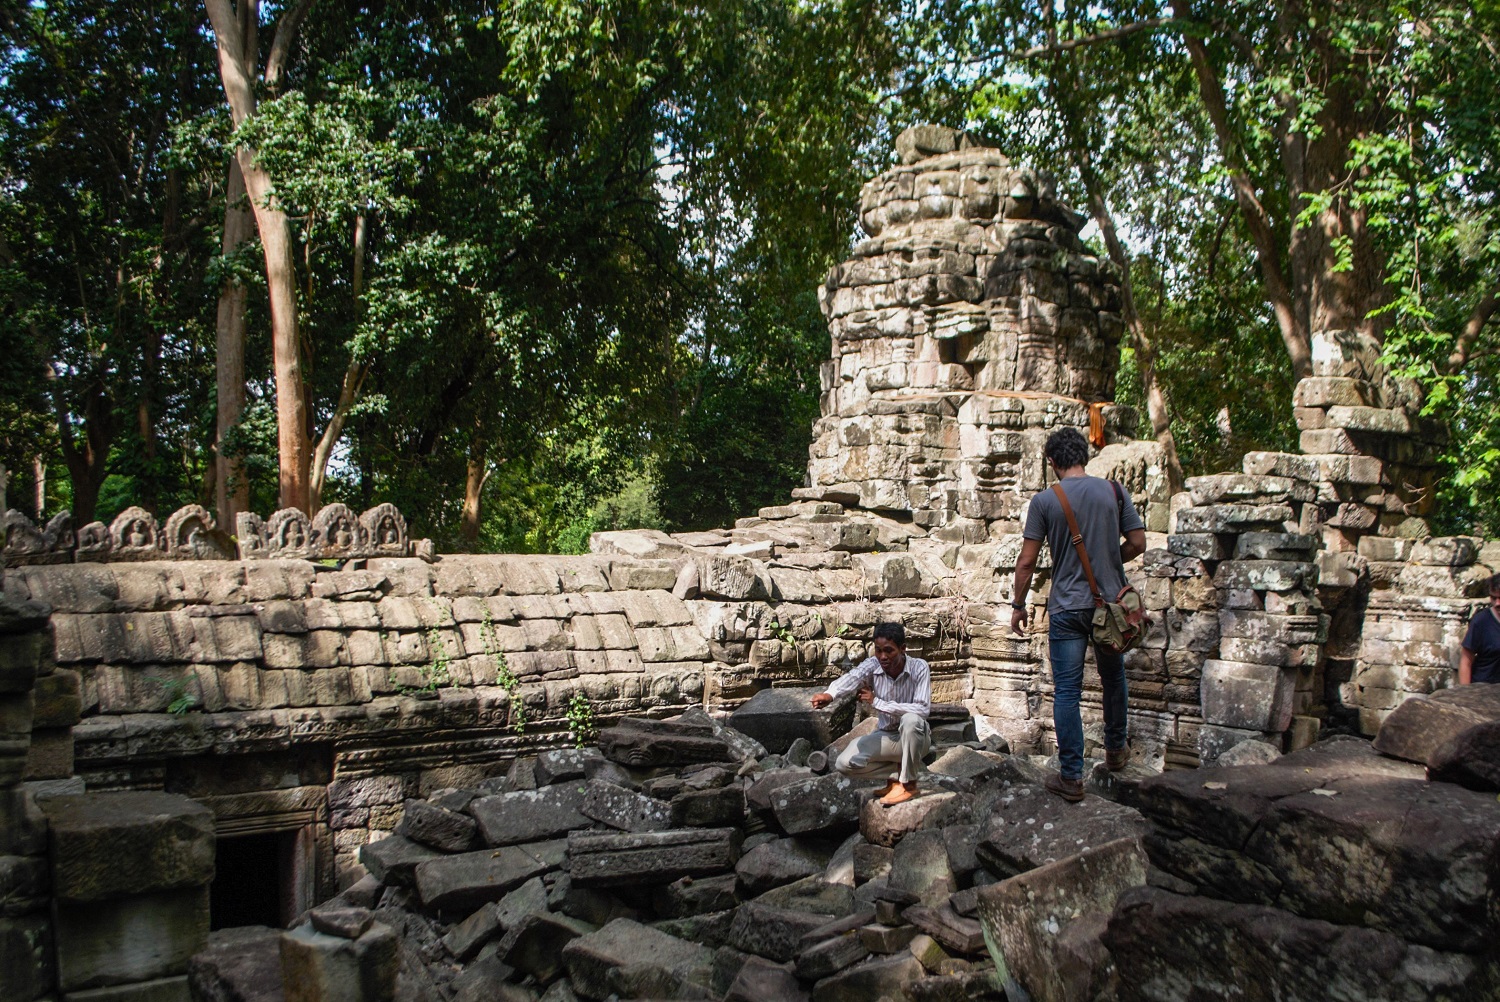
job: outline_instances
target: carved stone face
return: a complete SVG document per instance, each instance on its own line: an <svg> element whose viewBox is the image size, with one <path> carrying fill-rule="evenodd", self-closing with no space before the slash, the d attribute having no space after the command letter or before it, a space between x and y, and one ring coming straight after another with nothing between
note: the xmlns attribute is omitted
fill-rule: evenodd
<svg viewBox="0 0 1500 1002"><path fill-rule="evenodd" d="M141 547L149 544L149 535L145 523L141 520L134 520L130 524L126 537L128 544L134 547Z"/></svg>
<svg viewBox="0 0 1500 1002"><path fill-rule="evenodd" d="M287 548L296 549L303 547L305 539L300 522L293 520L287 522L283 530L282 539L283 546Z"/></svg>
<svg viewBox="0 0 1500 1002"><path fill-rule="evenodd" d="M382 545L396 545L399 541L399 534L393 519L388 516L382 520L380 528L379 538Z"/></svg>
<svg viewBox="0 0 1500 1002"><path fill-rule="evenodd" d="M347 547L351 545L353 537L347 520L341 519L336 523L333 535L335 544L341 547Z"/></svg>

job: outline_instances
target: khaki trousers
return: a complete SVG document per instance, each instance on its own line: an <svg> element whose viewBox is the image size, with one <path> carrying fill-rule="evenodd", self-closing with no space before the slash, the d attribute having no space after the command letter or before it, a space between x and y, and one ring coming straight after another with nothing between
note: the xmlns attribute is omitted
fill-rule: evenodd
<svg viewBox="0 0 1500 1002"><path fill-rule="evenodd" d="M851 777L891 779L904 783L914 783L922 768L922 759L931 746L930 729L926 718L907 712L901 717L898 731L876 730L853 741L841 752L835 764L836 771Z"/></svg>

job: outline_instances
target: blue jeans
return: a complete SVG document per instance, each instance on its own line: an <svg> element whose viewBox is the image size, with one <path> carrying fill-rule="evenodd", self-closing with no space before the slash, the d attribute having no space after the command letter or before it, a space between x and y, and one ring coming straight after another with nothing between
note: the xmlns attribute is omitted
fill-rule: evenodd
<svg viewBox="0 0 1500 1002"><path fill-rule="evenodd" d="M1054 721L1062 778L1082 779L1084 738L1080 704L1086 648L1091 644L1093 608L1050 613L1049 644L1054 686ZM1127 688L1122 655L1102 650L1095 645L1096 664L1102 685L1106 749L1125 748L1127 737Z"/></svg>

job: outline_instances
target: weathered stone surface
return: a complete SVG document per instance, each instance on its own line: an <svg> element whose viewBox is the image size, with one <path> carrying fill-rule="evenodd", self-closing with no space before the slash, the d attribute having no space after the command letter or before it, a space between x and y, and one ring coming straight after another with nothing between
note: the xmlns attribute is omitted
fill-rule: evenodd
<svg viewBox="0 0 1500 1002"><path fill-rule="evenodd" d="M870 951L861 940L856 927L801 948L796 959L796 971L798 976L808 981L827 977L864 959L870 955ZM863 913L855 918L865 918L868 913Z"/></svg>
<svg viewBox="0 0 1500 1002"><path fill-rule="evenodd" d="M282 934L281 954L286 1002L392 1002L395 997L399 961L397 936L390 927L376 923L362 936L353 940L322 934L307 923Z"/></svg>
<svg viewBox="0 0 1500 1002"><path fill-rule="evenodd" d="M958 797L958 793L926 790L912 800L893 807L886 807L873 798L864 801L860 816L860 833L868 844L891 847L909 833L921 828L929 816L953 803ZM957 751L972 751L969 749L953 749Z"/></svg>
<svg viewBox="0 0 1500 1002"><path fill-rule="evenodd" d="M398 835L394 835L378 841L367 843L360 847L359 858L370 874L382 883L391 886L410 887L414 884L416 866L423 862L441 857L441 853Z"/></svg>
<svg viewBox="0 0 1500 1002"><path fill-rule="evenodd" d="M573 882L581 886L616 886L636 884L665 884L685 876L700 877L730 872L739 858L741 835L737 829L688 829L636 834L573 832L568 839L568 866Z"/></svg>
<svg viewBox="0 0 1500 1002"><path fill-rule="evenodd" d="M1476 725L1458 733L1440 745L1430 754L1428 762L1428 775L1431 780L1458 784L1472 790L1487 791L1500 791L1500 720Z"/></svg>
<svg viewBox="0 0 1500 1002"><path fill-rule="evenodd" d="M105 901L59 902L54 909L54 929L59 987L65 992L138 982L187 973L189 959L205 946L209 930L208 887L139 894Z"/></svg>
<svg viewBox="0 0 1500 1002"><path fill-rule="evenodd" d="M769 890L755 901L769 906L827 916L846 916L853 913L858 907L853 888L846 884L833 883L823 879L820 874Z"/></svg>
<svg viewBox="0 0 1500 1002"><path fill-rule="evenodd" d="M544 912L535 912L525 916L508 928L495 953L506 964L518 971L533 976L543 984L556 977L562 967L562 950L568 943L582 935L592 932L596 927L565 915L555 915Z"/></svg>
<svg viewBox="0 0 1500 1002"><path fill-rule="evenodd" d="M1318 581L1318 564L1296 561L1272 560L1233 560L1220 563L1214 574L1215 587L1222 590L1235 589L1282 592L1314 587Z"/></svg>
<svg viewBox="0 0 1500 1002"><path fill-rule="evenodd" d="M1427 696L1415 695L1405 700L1381 722L1373 747L1383 754L1409 761L1427 764L1439 748L1475 725L1500 720L1500 692L1491 697L1490 686L1469 686L1473 694L1459 690L1447 690Z"/></svg>
<svg viewBox="0 0 1500 1002"><path fill-rule="evenodd" d="M1240 504L1226 504L1182 509L1177 514L1175 531L1179 533L1212 533L1241 532L1259 529L1279 529L1282 523L1293 520L1295 516L1290 506L1279 504L1256 505Z"/></svg>
<svg viewBox="0 0 1500 1002"><path fill-rule="evenodd" d="M754 900L741 905L737 911L728 936L728 944L739 950L784 963L793 960L799 951L801 937L827 923L827 916L811 912L775 907Z"/></svg>
<svg viewBox="0 0 1500 1002"><path fill-rule="evenodd" d="M626 718L614 727L601 731L598 740L605 757L625 765L637 768L705 762L733 761L736 757L727 744L707 727L699 727L678 722Z"/></svg>
<svg viewBox="0 0 1500 1002"><path fill-rule="evenodd" d="M559 837L577 829L586 828L590 823L581 810L585 795L583 786L574 782L530 790L522 790L474 800L469 806L469 811L477 821L480 833L485 843L492 846L505 846Z"/></svg>
<svg viewBox="0 0 1500 1002"><path fill-rule="evenodd" d="M951 868L945 835L939 828L910 832L895 845L888 886L893 890L907 892L929 906L940 904L958 888Z"/></svg>
<svg viewBox="0 0 1500 1002"><path fill-rule="evenodd" d="M476 823L473 818L420 800L407 800L401 821L395 833L418 843L446 852L462 852L472 847L476 832Z"/></svg>
<svg viewBox="0 0 1500 1002"><path fill-rule="evenodd" d="M374 922L373 914L370 909L366 908L326 904L308 911L308 917L314 931L326 935L352 940L358 939L368 931Z"/></svg>
<svg viewBox="0 0 1500 1002"><path fill-rule="evenodd" d="M699 790L685 790L672 798L669 805L670 827L718 827L739 825L743 822L746 809L745 791L739 785Z"/></svg>
<svg viewBox="0 0 1500 1002"><path fill-rule="evenodd" d="M789 1002L806 1002L808 995L798 982L797 977L786 966L751 956L744 964L724 997L722 1002L766 1002L770 1000Z"/></svg>
<svg viewBox="0 0 1500 1002"><path fill-rule="evenodd" d="M920 963L908 951L866 960L816 983L812 995L821 1002L870 1002L877 999L903 997L905 987L925 974Z"/></svg>
<svg viewBox="0 0 1500 1002"><path fill-rule="evenodd" d="M832 855L831 845L804 838L782 838L761 844L746 852L735 865L735 870L746 897L754 897L779 886L823 873Z"/></svg>
<svg viewBox="0 0 1500 1002"><path fill-rule="evenodd" d="M49 919L44 913L16 917L0 917L0 969L5 972L4 982L0 982L0 998L7 1002L31 1002L53 990L55 983L54 953Z"/></svg>
<svg viewBox="0 0 1500 1002"><path fill-rule="evenodd" d="M1321 1002L1336 998L1416 1002L1488 998L1500 989L1500 973L1494 960L1433 950L1378 931L1303 918L1281 909L1227 902L1200 896L1181 896L1147 886L1122 893L1103 938L1119 973L1119 998L1131 1002L1166 999L1251 997L1289 1002ZM1257 995L1247 997L1245 972L1253 972ZM1172 985L1191 986L1190 994L1173 992Z"/></svg>
<svg viewBox="0 0 1500 1002"><path fill-rule="evenodd" d="M977 920L961 915L945 900L939 907L911 906L903 911L901 916L951 952L961 954L976 954L984 949L984 941L981 926Z"/></svg>
<svg viewBox="0 0 1500 1002"><path fill-rule="evenodd" d="M658 914L664 918L678 918L728 910L738 903L737 887L738 879L733 873L719 876L700 878L683 877L676 881L656 888L653 894L653 904Z"/></svg>
<svg viewBox="0 0 1500 1002"><path fill-rule="evenodd" d="M980 826L981 836L975 852L988 871L1002 877L1021 873L1101 846L1118 839L1142 836L1147 826L1140 812L1129 806L1092 796L1072 805L1045 791L1040 785L1013 784L993 806L989 818Z"/></svg>
<svg viewBox="0 0 1500 1002"><path fill-rule="evenodd" d="M671 936L634 921L622 918L614 920L598 931L574 939L563 948L562 957L574 987L580 995L590 999L604 999L612 990L608 975L611 969L646 960L671 972L683 979L706 987L710 980L713 962L713 950Z"/></svg>
<svg viewBox="0 0 1500 1002"><path fill-rule="evenodd" d="M509 930L521 921L526 915L547 910L549 906L549 896L547 888L540 877L533 877L507 893L495 904L491 907L497 924L501 931Z"/></svg>
<svg viewBox="0 0 1500 1002"><path fill-rule="evenodd" d="M839 773L795 781L776 789L769 799L777 821L788 834L837 833L854 830L858 823L862 802L869 788Z"/></svg>
<svg viewBox="0 0 1500 1002"><path fill-rule="evenodd" d="M284 1002L280 950L281 930L253 926L219 930L209 934L206 947L191 958L188 974L191 997L201 1002Z"/></svg>
<svg viewBox="0 0 1500 1002"><path fill-rule="evenodd" d="M470 910L486 902L497 901L509 891L546 871L547 865L519 847L508 846L500 849L489 849L441 857L420 863L415 867L414 884L424 906L430 909Z"/></svg>
<svg viewBox="0 0 1500 1002"><path fill-rule="evenodd" d="M1296 684L1296 672L1276 666L1209 659L1203 664L1200 690L1205 723L1266 732L1283 731L1290 725Z"/></svg>
<svg viewBox="0 0 1500 1002"><path fill-rule="evenodd" d="M495 905L486 902L461 922L455 924L442 939L443 945L454 958L460 961L468 961L485 944L502 932ZM545 908L545 891L543 891L543 905Z"/></svg>
<svg viewBox="0 0 1500 1002"><path fill-rule="evenodd" d="M597 748L566 748L546 751L536 755L534 769L537 785L543 786L582 778L586 775L590 764L601 760L602 756Z"/></svg>
<svg viewBox="0 0 1500 1002"><path fill-rule="evenodd" d="M50 825L50 850L53 872L53 893L60 899L72 902L98 901L132 894L208 885L214 874L214 827L212 813L202 805L179 795L149 792L120 792L51 797L41 803Z"/></svg>
<svg viewBox="0 0 1500 1002"><path fill-rule="evenodd" d="M1146 883L1147 857L1137 839L1120 839L978 890L979 919L1004 958L1009 973L1039 1002L1059 1002L1091 999L1111 989L1108 956L1096 940L1069 932L1098 933L1092 926L1073 930L1074 925L1091 920L1099 924L1112 912L1121 893Z"/></svg>
<svg viewBox="0 0 1500 1002"><path fill-rule="evenodd" d="M619 830L633 832L660 831L672 828L672 810L669 804L610 783L591 779L586 785L586 791L579 809L584 816Z"/></svg>
<svg viewBox="0 0 1500 1002"><path fill-rule="evenodd" d="M806 739L815 748L823 748L847 731L851 723L854 701L850 699L839 701L822 710L814 710L810 703L811 696L823 690L816 688L775 688L762 689L733 712L729 719L730 726L758 741L771 753L782 754L799 738Z"/></svg>

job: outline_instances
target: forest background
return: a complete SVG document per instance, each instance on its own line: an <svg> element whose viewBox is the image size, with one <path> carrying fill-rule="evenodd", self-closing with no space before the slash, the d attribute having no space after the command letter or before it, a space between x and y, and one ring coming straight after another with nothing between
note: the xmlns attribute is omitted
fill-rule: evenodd
<svg viewBox="0 0 1500 1002"><path fill-rule="evenodd" d="M1190 475L1234 466L1246 449L1297 449L1291 388L1308 370L1309 332L1329 326L1366 329L1450 429L1436 532L1500 532L1500 342L1492 320L1500 287L1500 10L1492 3L1011 2L1007 0L524 0L480 2L0 0L0 503L42 519L70 507L80 524L138 503L159 513L202 502L232 530L234 511L391 501L443 549L580 552L599 528L724 526L801 483L828 339L815 288L857 237L858 188L892 162L892 136L915 121L951 124L1058 178L1060 195L1092 216L1086 235L1126 281L1121 393Z"/></svg>

